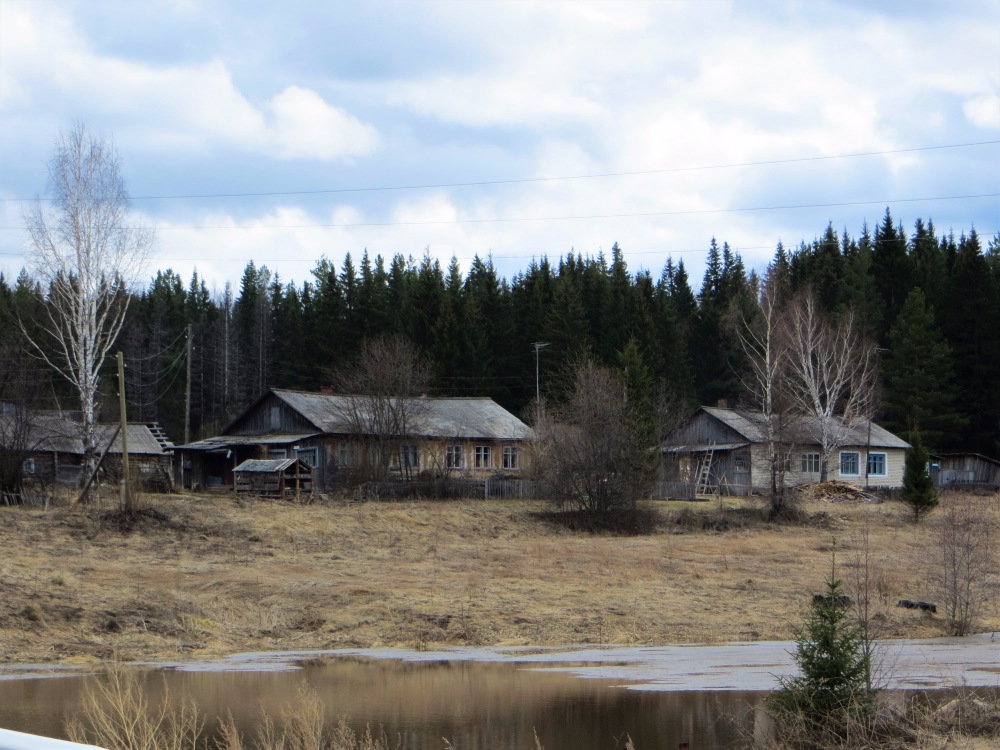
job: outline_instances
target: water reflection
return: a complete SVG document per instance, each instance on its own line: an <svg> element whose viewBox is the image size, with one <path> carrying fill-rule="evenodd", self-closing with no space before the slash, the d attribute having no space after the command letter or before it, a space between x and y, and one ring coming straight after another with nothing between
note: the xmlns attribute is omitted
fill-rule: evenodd
<svg viewBox="0 0 1000 750"><path fill-rule="evenodd" d="M730 747L752 732L752 706L759 701L761 693L659 692L627 691L619 681L575 678L564 673L524 668L508 663L444 662L419 663L341 659L325 664L307 666L291 672L148 672L142 677L152 700L157 700L166 685L175 700L190 696L212 719L230 713L248 735L265 712L275 717L294 700L303 684L316 691L332 717L346 716L355 728L381 727L391 740L399 736L408 750L442 750L446 737L457 750L517 750L533 748L535 731L546 750L604 750L624 747L627 732L640 750L677 748L683 741L698 749ZM65 719L78 711L83 678L0 681L0 727L62 737Z"/></svg>

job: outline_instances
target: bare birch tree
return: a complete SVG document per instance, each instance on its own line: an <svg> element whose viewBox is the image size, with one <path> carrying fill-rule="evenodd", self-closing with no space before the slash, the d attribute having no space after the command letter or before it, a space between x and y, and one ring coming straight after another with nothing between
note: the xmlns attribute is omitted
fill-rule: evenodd
<svg viewBox="0 0 1000 750"><path fill-rule="evenodd" d="M49 187L52 193L51 208L38 201L25 214L25 222L34 250L28 265L47 295L44 320L34 321L40 332L28 337L36 353L77 390L80 402L84 467L81 484L93 473L97 454L95 423L100 370L123 326L129 299L128 286L137 279L155 237L152 230L129 222L129 200L121 174L117 152L109 140L91 135L80 122L59 137L49 168ZM22 320L22 331L29 333Z"/></svg>
<svg viewBox="0 0 1000 750"><path fill-rule="evenodd" d="M813 293L807 291L790 302L787 321L788 361L786 390L796 411L811 418L807 420L814 434L810 436L821 448L821 481L827 481L830 456L844 443L852 427L872 417L877 380L877 358L874 345L861 336L852 309L845 312L835 324L823 313Z"/></svg>
<svg viewBox="0 0 1000 750"><path fill-rule="evenodd" d="M779 308L778 280L770 278L765 280L759 295L757 307L753 311L740 310L737 326L737 338L746 356L747 368L740 376L743 385L754 405L762 413L765 436L766 466L770 482L770 513L773 518L786 513L785 494L785 457L788 451L786 437L791 417L784 389L785 372L788 364L787 338L784 334L784 318Z"/></svg>

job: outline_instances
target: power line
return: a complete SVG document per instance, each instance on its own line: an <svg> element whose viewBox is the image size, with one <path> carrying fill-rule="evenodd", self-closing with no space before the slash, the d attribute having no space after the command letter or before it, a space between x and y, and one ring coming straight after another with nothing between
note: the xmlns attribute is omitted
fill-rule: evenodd
<svg viewBox="0 0 1000 750"><path fill-rule="evenodd" d="M1000 193L983 193L977 194L850 201L785 205L639 212L608 214L587 214L556 216L518 217L500 217L494 218L390 222L327 223L269 225L177 225L152 227L158 231L166 231L186 229L198 231L209 230L229 230L246 231L333 228L356 228L454 225L585 220L641 218L759 212L824 208L837 208L858 206L983 199L1000 197ZM15 227L1 227L12 231ZM16 253L0 253L10 255Z"/></svg>
<svg viewBox="0 0 1000 750"><path fill-rule="evenodd" d="M436 220L424 221L396 222L321 223L313 224L240 226L186 225L176 225L168 227L156 227L157 231L177 229L212 230L304 229L317 228L350 228L453 225L531 222L608 219L640 218L731 213L747 213L761 211L796 210L819 208L832 208L871 205L980 199L1000 197L1000 192L967 195L888 199L805 204L668 211L657 211L610 214L589 214L558 216L524 217L506 217L479 219Z"/></svg>
<svg viewBox="0 0 1000 750"><path fill-rule="evenodd" d="M478 187L637 176L765 166L823 161L976 147L1000 144L999 139L983 141L840 154L789 158L707 165L574 175L498 180L481 180L464 182L336 188L311 190L249 192L132 196L131 201L154 200L181 200L225 198L274 197L419 190L470 187ZM38 198L0 198L0 202L31 202Z"/></svg>

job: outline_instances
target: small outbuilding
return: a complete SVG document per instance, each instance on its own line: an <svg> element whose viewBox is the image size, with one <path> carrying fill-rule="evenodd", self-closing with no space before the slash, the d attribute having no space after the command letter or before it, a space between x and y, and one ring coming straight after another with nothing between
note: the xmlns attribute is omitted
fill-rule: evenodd
<svg viewBox="0 0 1000 750"><path fill-rule="evenodd" d="M1000 489L1000 461L977 453L939 453L931 456L931 474L936 484L941 487L965 487L974 486L986 489Z"/></svg>
<svg viewBox="0 0 1000 750"><path fill-rule="evenodd" d="M236 492L247 492L263 495L286 497L292 496L297 499L301 496L312 494L312 467L297 458L285 458L283 459L247 459L233 470Z"/></svg>

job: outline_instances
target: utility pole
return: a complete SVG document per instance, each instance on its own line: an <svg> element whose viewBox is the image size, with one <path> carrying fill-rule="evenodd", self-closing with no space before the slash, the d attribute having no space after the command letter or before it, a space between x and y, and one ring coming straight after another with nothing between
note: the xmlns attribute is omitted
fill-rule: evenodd
<svg viewBox="0 0 1000 750"><path fill-rule="evenodd" d="M187 327L187 338L186 355L187 359L186 368L186 374L187 380L186 384L185 403L184 445L190 444L190 425L192 374L192 325L189 323Z"/></svg>
<svg viewBox="0 0 1000 750"><path fill-rule="evenodd" d="M540 378L539 357L541 349L549 345L549 342L535 342L531 345L534 347L536 363L536 425L540 418Z"/></svg>
<svg viewBox="0 0 1000 750"><path fill-rule="evenodd" d="M121 510L131 510L131 506L129 490L129 458L127 440L127 426L124 368L124 359L123 354L120 350L117 356L119 387L120 417L120 432L122 453L121 466L122 472L121 495Z"/></svg>

